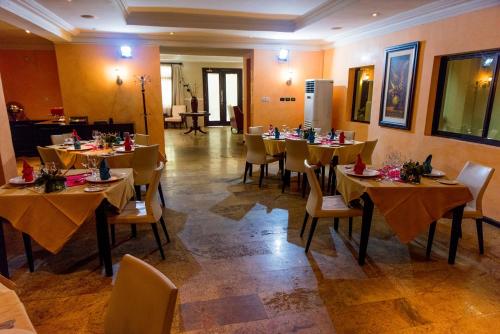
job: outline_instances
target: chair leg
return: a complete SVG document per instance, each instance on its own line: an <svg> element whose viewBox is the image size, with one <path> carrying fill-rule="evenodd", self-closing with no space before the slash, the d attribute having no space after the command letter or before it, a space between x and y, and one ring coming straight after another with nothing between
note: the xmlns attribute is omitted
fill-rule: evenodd
<svg viewBox="0 0 500 334"><path fill-rule="evenodd" d="M261 164L260 167L260 173L259 184L259 188L263 187L262 186L262 183L264 175L265 164Z"/></svg>
<svg viewBox="0 0 500 334"><path fill-rule="evenodd" d="M137 228L136 224L131 224L131 236L132 238L136 238L137 236Z"/></svg>
<svg viewBox="0 0 500 334"><path fill-rule="evenodd" d="M305 250L305 253L307 253L309 249L312 238L317 224L318 218L313 216L312 223L309 234Z"/></svg>
<svg viewBox="0 0 500 334"><path fill-rule="evenodd" d="M334 230L338 232L339 223L339 219L340 218L336 217L334 219Z"/></svg>
<svg viewBox="0 0 500 334"><path fill-rule="evenodd" d="M305 226L306 227L309 216L308 212L306 211L303 224L301 229L300 236L302 239L305 230Z"/></svg>
<svg viewBox="0 0 500 334"><path fill-rule="evenodd" d="M253 164L250 164L249 169L249 176L252 177L253 171Z"/></svg>
<svg viewBox="0 0 500 334"><path fill-rule="evenodd" d="M249 171L250 165L248 162L246 162L245 167L244 176L243 183L246 183L247 172Z"/></svg>
<svg viewBox="0 0 500 334"><path fill-rule="evenodd" d="M26 256L30 272L34 272L34 262L32 250L31 239L29 235L25 233L22 233L23 241L25 249Z"/></svg>
<svg viewBox="0 0 500 334"><path fill-rule="evenodd" d="M352 229L353 221L353 217L349 217L349 234L348 232L349 237L352 237Z"/></svg>
<svg viewBox="0 0 500 334"><path fill-rule="evenodd" d="M163 217L160 217L160 224L166 237L168 243L169 241L170 243L170 238L167 230L165 222Z"/></svg>
<svg viewBox="0 0 500 334"><path fill-rule="evenodd" d="M428 260L429 259L431 254L432 245L435 233L436 227L436 223L435 221L430 225L429 229L427 247L426 252L426 256Z"/></svg>
<svg viewBox="0 0 500 334"><path fill-rule="evenodd" d="M164 261L165 257L164 252L162 246L160 237L158 231L156 223L152 223L154 224L151 224L154 236L158 246L162 260L163 259Z"/></svg>
<svg viewBox="0 0 500 334"><path fill-rule="evenodd" d="M323 191L325 188L325 166L321 166L321 187Z"/></svg>
<svg viewBox="0 0 500 334"><path fill-rule="evenodd" d="M283 174L283 179L282 192L283 194L286 186L290 186L291 172L290 170L285 170Z"/></svg>
<svg viewBox="0 0 500 334"><path fill-rule="evenodd" d="M116 239L115 226L114 224L110 224L111 240L112 245L114 246L116 243Z"/></svg>
<svg viewBox="0 0 500 334"><path fill-rule="evenodd" d="M268 177L268 172L269 168L267 167L270 165L266 164L265 167L265 176Z"/></svg>
<svg viewBox="0 0 500 334"><path fill-rule="evenodd" d="M141 201L141 187L140 185L136 185L134 186L135 192L135 197L136 201Z"/></svg>
<svg viewBox="0 0 500 334"><path fill-rule="evenodd" d="M484 254L484 247L483 234L482 219L480 218L481 219L476 219L476 224L478 240L480 254Z"/></svg>
<svg viewBox="0 0 500 334"><path fill-rule="evenodd" d="M287 179L287 172L286 169L282 176L282 193L284 193Z"/></svg>
<svg viewBox="0 0 500 334"><path fill-rule="evenodd" d="M307 174L304 173L303 175L302 182L302 196L304 199L305 195L308 182L307 175Z"/></svg>
<svg viewBox="0 0 500 334"><path fill-rule="evenodd" d="M159 183L158 186L158 190L160 197L161 202L163 207L165 207L165 201L161 183Z"/></svg>

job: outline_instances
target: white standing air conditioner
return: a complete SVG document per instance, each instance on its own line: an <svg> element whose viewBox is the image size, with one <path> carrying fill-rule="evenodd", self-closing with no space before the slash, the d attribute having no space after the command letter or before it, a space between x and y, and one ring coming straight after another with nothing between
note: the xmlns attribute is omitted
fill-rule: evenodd
<svg viewBox="0 0 500 334"><path fill-rule="evenodd" d="M333 80L309 79L305 81L305 95L304 118L304 128L316 128L329 129L331 125L332 115L332 104Z"/></svg>

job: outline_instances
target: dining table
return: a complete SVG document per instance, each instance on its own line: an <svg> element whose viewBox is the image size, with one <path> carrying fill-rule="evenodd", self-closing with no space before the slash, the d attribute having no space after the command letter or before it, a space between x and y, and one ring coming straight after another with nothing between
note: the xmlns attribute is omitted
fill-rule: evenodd
<svg viewBox="0 0 500 334"><path fill-rule="evenodd" d="M134 188L133 169L129 168L111 169L112 182L101 183L97 184L87 182L89 174L85 169L71 169L66 172L67 177L72 179L73 184L60 191L45 193L43 187L37 187L31 184L19 186L20 185L7 184L0 187L0 236L0 271L5 277L9 276L6 248L3 232L3 223L8 222L17 230L22 232L23 239L31 272L34 270L31 254L31 239L35 240L40 246L54 254L58 253L84 223L95 217L97 232L98 249L104 264L106 276L112 276L113 272L107 220L107 213L110 208L118 211L124 208L127 203L134 195Z"/></svg>
<svg viewBox="0 0 500 334"><path fill-rule="evenodd" d="M403 182L399 179L380 176L378 171L371 167L373 177L358 176L353 170L353 165L338 165L336 169L337 190L343 197L346 203L361 199L363 203L363 210L361 232L359 248L358 263L363 266L365 261L374 207L376 205L380 212L401 242L406 243L411 241L418 235L428 229L431 224L441 218L447 213L451 211L453 214L448 263L454 265L456 254L464 207L473 197L468 187L456 182L441 183L437 178L422 177L419 184Z"/></svg>

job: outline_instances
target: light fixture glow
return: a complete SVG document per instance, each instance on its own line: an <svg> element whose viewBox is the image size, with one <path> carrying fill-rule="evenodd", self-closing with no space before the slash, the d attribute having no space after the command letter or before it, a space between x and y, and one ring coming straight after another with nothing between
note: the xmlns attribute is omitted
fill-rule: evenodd
<svg viewBox="0 0 500 334"><path fill-rule="evenodd" d="M278 57L279 62L280 61L284 61L284 62L288 61L289 54L289 50L285 49L280 49Z"/></svg>
<svg viewBox="0 0 500 334"><path fill-rule="evenodd" d="M117 85L121 85L123 84L123 80L120 75L121 75L121 71L120 68L116 68L115 70L116 76L116 83Z"/></svg>
<svg viewBox="0 0 500 334"><path fill-rule="evenodd" d="M168 34L173 35L174 35L174 32L171 32Z"/></svg>
<svg viewBox="0 0 500 334"><path fill-rule="evenodd" d="M379 16L379 13L378 12L374 12L370 15L373 17L375 17Z"/></svg>
<svg viewBox="0 0 500 334"><path fill-rule="evenodd" d="M121 55L122 58L132 58L132 51L131 47L127 45L124 45L120 47Z"/></svg>
<svg viewBox="0 0 500 334"><path fill-rule="evenodd" d="M26 33L29 34L32 32L29 30L25 30Z"/></svg>
<svg viewBox="0 0 500 334"><path fill-rule="evenodd" d="M485 67L487 67L491 65L493 61L493 58L488 58L484 60L483 65Z"/></svg>

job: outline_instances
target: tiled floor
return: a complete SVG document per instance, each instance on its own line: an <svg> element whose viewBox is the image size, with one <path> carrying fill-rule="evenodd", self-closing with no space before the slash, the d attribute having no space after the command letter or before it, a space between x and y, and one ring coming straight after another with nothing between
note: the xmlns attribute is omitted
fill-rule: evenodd
<svg viewBox="0 0 500 334"><path fill-rule="evenodd" d="M258 188L256 175L245 185L241 184L244 165L242 137L230 134L228 128L211 128L208 135L184 135L178 130L167 130L166 135L168 163L166 175L161 179L168 203L164 215L173 240L165 246L167 259L161 262L150 228L141 229L137 239L128 240L129 228L118 228L119 245L112 250L117 269L122 254L130 253L148 261L172 279L180 291L172 332L210 333L497 333L500 322L500 230L485 225L486 255L478 256L474 223L466 220L455 266L446 264L450 223L442 220L438 225L431 261L425 259L425 234L407 245L400 243L379 215L375 215L368 250L367 264L361 268L357 263L360 221L356 219L352 239L348 237L346 222L342 222L338 233L334 231L329 220L321 220L308 256L304 254L304 241L299 236L305 203L292 182L292 190L282 195L276 165L270 168L270 177L265 179L263 189ZM39 248L35 249L36 273L28 273L19 233L7 230L10 265L22 299L39 333L101 333L104 314L111 289L111 280L102 276L97 255L94 224L86 224L58 255L52 255Z"/></svg>

